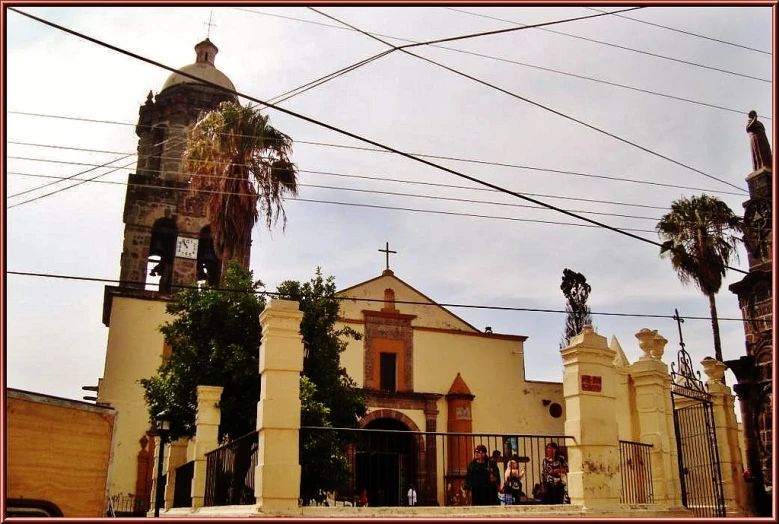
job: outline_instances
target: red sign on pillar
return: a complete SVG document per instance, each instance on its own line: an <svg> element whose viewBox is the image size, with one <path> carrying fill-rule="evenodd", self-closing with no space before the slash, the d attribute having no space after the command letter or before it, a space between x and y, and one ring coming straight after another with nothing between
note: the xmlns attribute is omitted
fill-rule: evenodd
<svg viewBox="0 0 779 524"><path fill-rule="evenodd" d="M581 375L581 387L582 391L597 392L601 392L602 388L602 376Z"/></svg>

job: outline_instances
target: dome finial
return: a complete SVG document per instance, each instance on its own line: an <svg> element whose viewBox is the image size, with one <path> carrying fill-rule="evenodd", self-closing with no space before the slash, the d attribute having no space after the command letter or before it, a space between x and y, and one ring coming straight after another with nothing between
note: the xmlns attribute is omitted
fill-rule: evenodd
<svg viewBox="0 0 779 524"><path fill-rule="evenodd" d="M214 60L215 56L218 52L218 48L207 38L195 46L196 56L196 63L208 63L214 66Z"/></svg>

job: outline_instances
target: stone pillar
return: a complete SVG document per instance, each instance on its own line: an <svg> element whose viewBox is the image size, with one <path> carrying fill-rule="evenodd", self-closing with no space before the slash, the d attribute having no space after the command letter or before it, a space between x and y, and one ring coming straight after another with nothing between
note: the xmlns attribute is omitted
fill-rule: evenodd
<svg viewBox="0 0 779 524"><path fill-rule="evenodd" d="M620 476L619 443L615 391L617 378L613 363L616 353L607 346L606 338L594 333L592 325L585 325L583 332L571 339L571 343L560 351L564 365L563 392L566 404L565 434L574 438L567 441L569 470L568 477L568 491L572 504L582 505L586 509L607 506L615 507L619 502Z"/></svg>
<svg viewBox="0 0 779 524"><path fill-rule="evenodd" d="M261 395L258 404L257 428L259 433L258 463L255 470L255 492L257 503L265 513L287 512L298 508L300 493L301 467L299 463L300 399L300 374L303 369L303 345L300 333L300 325L303 315L295 301L272 299L261 314L262 338L259 359L259 371L261 375Z"/></svg>
<svg viewBox="0 0 779 524"><path fill-rule="evenodd" d="M676 447L675 431L673 425L672 406L670 398L671 378L668 371L668 366L661 360L667 340L655 331L644 328L635 335L644 354L628 368L635 385L636 397L635 411L638 419L639 432L639 441L653 446L650 450L654 502L669 507L679 507L681 503L677 482L673 479L678 479L678 463L672 459L672 453Z"/></svg>
<svg viewBox="0 0 779 524"><path fill-rule="evenodd" d="M224 388L217 386L197 386L197 393L196 434L194 442L194 469L191 492L193 509L203 507L206 483L207 461L206 454L218 447L219 426L221 419L221 412L218 406Z"/></svg>
<svg viewBox="0 0 779 524"><path fill-rule="evenodd" d="M746 496L746 485L743 478L742 455L738 435L738 423L736 419L734 405L734 398L729 387L723 383L724 373L728 366L710 357L706 357L701 363L708 378L706 383L711 396L718 453L722 478L723 495L726 506L726 515L731 516L744 516L747 507Z"/></svg>
<svg viewBox="0 0 779 524"><path fill-rule="evenodd" d="M164 471L167 471L167 482L165 488L164 503L163 507L167 510L173 507L176 482L176 473L178 467L186 463L187 445L187 440L180 439L166 445Z"/></svg>

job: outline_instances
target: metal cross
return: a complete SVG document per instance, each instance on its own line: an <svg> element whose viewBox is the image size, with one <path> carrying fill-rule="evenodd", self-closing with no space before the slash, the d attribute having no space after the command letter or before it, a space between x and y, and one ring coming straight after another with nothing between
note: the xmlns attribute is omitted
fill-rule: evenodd
<svg viewBox="0 0 779 524"><path fill-rule="evenodd" d="M386 241L386 245L384 250L380 249L377 251L382 252L386 253L386 269L389 269L389 254L391 253L395 254L398 252L389 249L388 241L387 243Z"/></svg>
<svg viewBox="0 0 779 524"><path fill-rule="evenodd" d="M678 309L675 308L675 313L673 317L672 318L677 321L678 329L680 340L680 345L683 350L685 347L683 340L681 325L684 321L684 319L679 316Z"/></svg>
<svg viewBox="0 0 779 524"><path fill-rule="evenodd" d="M203 24L208 26L207 38L210 38L210 32L211 28L216 26L217 25L213 23L213 11L210 12L210 13L208 22L207 22Z"/></svg>

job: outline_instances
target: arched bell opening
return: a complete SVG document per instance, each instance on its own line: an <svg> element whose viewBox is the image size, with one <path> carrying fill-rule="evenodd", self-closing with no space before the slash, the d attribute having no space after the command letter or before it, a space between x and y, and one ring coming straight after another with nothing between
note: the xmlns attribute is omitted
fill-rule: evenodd
<svg viewBox="0 0 779 524"><path fill-rule="evenodd" d="M213 239L210 225L202 228L200 232L199 238L197 258L197 280L198 284L207 284L211 286L219 286L221 275L221 262L214 249Z"/></svg>
<svg viewBox="0 0 779 524"><path fill-rule="evenodd" d="M153 223L147 265L147 275L145 289L150 290L157 290L162 293L169 293L171 289L177 230L175 221L170 218L160 218Z"/></svg>

